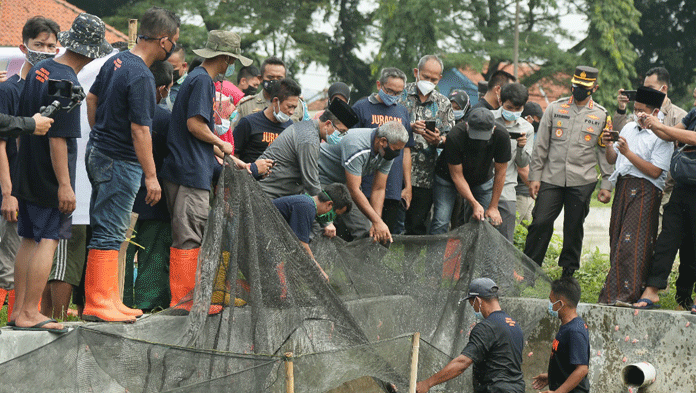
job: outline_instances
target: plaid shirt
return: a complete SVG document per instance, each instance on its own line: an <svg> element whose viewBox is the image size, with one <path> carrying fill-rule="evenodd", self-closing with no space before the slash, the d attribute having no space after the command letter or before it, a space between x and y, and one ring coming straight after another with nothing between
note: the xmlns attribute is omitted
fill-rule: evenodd
<svg viewBox="0 0 696 393"><path fill-rule="evenodd" d="M454 116L449 98L434 90L428 97L425 102L421 102L418 93L416 82L406 85L399 102L408 109L411 124L419 120L435 120L437 129L445 136L455 124ZM433 187L435 165L437 157L437 146L429 145L422 135L414 133L415 146L411 148L412 160L412 186L429 189Z"/></svg>

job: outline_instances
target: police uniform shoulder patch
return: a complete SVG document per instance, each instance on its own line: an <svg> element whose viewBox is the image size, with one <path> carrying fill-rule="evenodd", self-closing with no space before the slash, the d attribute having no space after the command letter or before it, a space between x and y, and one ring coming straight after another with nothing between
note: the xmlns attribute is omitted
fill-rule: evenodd
<svg viewBox="0 0 696 393"><path fill-rule="evenodd" d="M253 98L255 97L253 96L245 96L238 102L237 106L241 105L246 102L247 102Z"/></svg>

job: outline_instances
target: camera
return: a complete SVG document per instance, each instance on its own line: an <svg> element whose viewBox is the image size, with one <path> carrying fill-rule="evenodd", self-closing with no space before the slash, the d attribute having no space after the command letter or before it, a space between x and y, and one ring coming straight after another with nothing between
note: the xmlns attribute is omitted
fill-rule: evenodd
<svg viewBox="0 0 696 393"><path fill-rule="evenodd" d="M81 86L74 86L71 81L63 80L53 80L49 79L47 91L48 96L70 100L70 103L63 106L60 100L55 100L48 106L41 106L40 111L41 115L47 117L53 117L58 111L63 110L69 112L79 105L86 96Z"/></svg>

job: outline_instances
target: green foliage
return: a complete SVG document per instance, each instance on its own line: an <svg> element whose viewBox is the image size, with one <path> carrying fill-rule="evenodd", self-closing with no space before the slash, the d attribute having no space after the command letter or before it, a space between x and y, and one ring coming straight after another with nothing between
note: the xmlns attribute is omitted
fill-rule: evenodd
<svg viewBox="0 0 696 393"><path fill-rule="evenodd" d="M639 56L635 63L636 68L639 75L633 86L641 84L646 71L653 67L664 66L670 72L672 85L669 91L669 96L674 103L686 109L691 107L693 103L692 93L696 76L696 42L693 38L696 34L696 2L679 0L635 0L635 8L645 16L640 19L639 25L644 34L632 34L629 39L638 52Z"/></svg>
<svg viewBox="0 0 696 393"><path fill-rule="evenodd" d="M636 71L634 65L638 55L629 39L631 35L642 34L638 24L641 14L636 9L632 0L605 0L600 2L588 2L586 13L590 22L587 37L574 48L579 51L583 50L582 59L585 64L598 68L599 72L598 82L601 88L594 94L594 99L608 109L611 114L616 106L616 96L618 89L632 86L631 79L636 77Z"/></svg>

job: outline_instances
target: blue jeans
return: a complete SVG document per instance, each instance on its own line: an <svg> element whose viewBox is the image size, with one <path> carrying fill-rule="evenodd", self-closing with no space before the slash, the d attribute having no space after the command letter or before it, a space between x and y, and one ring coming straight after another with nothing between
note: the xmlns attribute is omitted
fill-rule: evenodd
<svg viewBox="0 0 696 393"><path fill-rule="evenodd" d="M108 250L119 250L123 241L130 222L130 216L137 192L140 187L143 173L140 164L136 162L111 159L88 143L85 158L87 172L92 188L90 204L90 223L92 230L92 237L88 246L89 249Z"/></svg>
<svg viewBox="0 0 696 393"><path fill-rule="evenodd" d="M448 231L456 196L458 192L455 187L454 183L435 175L435 179L433 191L433 217L430 228L430 234L442 234ZM491 180L476 186L470 186L471 191L475 199L482 205L486 210L491 201L494 178L489 179Z"/></svg>

